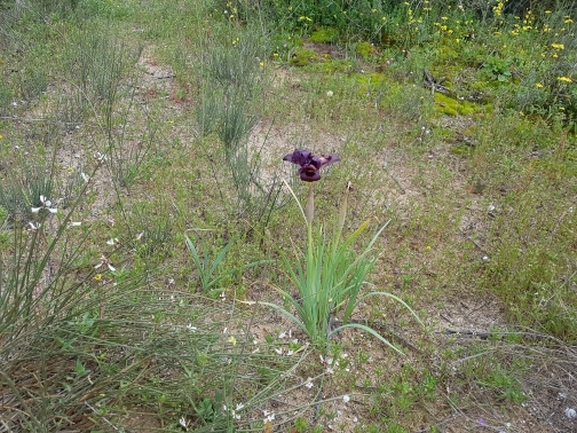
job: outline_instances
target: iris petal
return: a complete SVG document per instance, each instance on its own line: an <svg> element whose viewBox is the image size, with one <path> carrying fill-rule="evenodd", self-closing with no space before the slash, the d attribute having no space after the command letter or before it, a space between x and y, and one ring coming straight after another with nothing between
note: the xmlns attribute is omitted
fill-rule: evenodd
<svg viewBox="0 0 577 433"><path fill-rule="evenodd" d="M325 155L319 156L315 156L308 150L297 149L291 154L287 155L282 159L301 166L298 172L300 176L301 180L310 182L317 181L321 178L319 170L324 165L328 165L341 160L338 156L331 156Z"/></svg>

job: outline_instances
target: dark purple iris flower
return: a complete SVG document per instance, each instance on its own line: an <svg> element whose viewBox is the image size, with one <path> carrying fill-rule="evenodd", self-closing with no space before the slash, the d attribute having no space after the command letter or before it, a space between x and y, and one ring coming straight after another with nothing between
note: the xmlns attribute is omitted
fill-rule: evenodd
<svg viewBox="0 0 577 433"><path fill-rule="evenodd" d="M283 160L291 162L300 166L299 173L301 180L309 182L317 181L321 178L320 173L320 169L322 166L331 164L340 161L339 156L328 156L324 155L320 156L315 156L308 150L295 149L293 153L285 156Z"/></svg>

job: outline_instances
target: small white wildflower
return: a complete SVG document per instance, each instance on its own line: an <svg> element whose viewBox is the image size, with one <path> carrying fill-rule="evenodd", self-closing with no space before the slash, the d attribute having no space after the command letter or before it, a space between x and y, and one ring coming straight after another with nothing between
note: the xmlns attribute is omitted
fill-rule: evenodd
<svg viewBox="0 0 577 433"><path fill-rule="evenodd" d="M486 255L482 257L482 261L485 262L489 262L490 260L490 258Z"/></svg>
<svg viewBox="0 0 577 433"><path fill-rule="evenodd" d="M573 408L566 408L565 410L565 414L568 418L573 419L577 418L577 411Z"/></svg>
<svg viewBox="0 0 577 433"><path fill-rule="evenodd" d="M120 242L118 238L110 238L106 243L111 246L118 245L120 244Z"/></svg>
<svg viewBox="0 0 577 433"><path fill-rule="evenodd" d="M41 225L40 223L36 223L36 224L32 222L28 222L29 230L34 231L35 231L40 229Z"/></svg>
<svg viewBox="0 0 577 433"><path fill-rule="evenodd" d="M69 228L78 227L82 225L82 222L69 222L67 226Z"/></svg>
<svg viewBox="0 0 577 433"><path fill-rule="evenodd" d="M49 212L53 214L57 213L57 209L56 207L52 207L52 202L44 196L40 194L40 198L41 206L39 207L32 207L31 210L32 213L39 213L41 209L45 209L49 211Z"/></svg>
<svg viewBox="0 0 577 433"><path fill-rule="evenodd" d="M264 422L271 422L275 419L275 415L274 412L270 412L266 410L263 410L263 414L265 417L263 421Z"/></svg>
<svg viewBox="0 0 577 433"><path fill-rule="evenodd" d="M83 172L82 171L81 176L85 182L85 183L89 183L90 181L90 177L86 174Z"/></svg>
<svg viewBox="0 0 577 433"><path fill-rule="evenodd" d="M286 356L292 356L294 353L294 351L289 349L288 351L287 349Z"/></svg>
<svg viewBox="0 0 577 433"><path fill-rule="evenodd" d="M94 269L98 269L101 267L106 266L110 271L115 272L116 270L117 269L113 266L111 264L108 260L103 254L100 259L101 260L100 263L94 266Z"/></svg>
<svg viewBox="0 0 577 433"><path fill-rule="evenodd" d="M95 155L95 159L100 163L106 160L107 158L106 154L104 154L100 152L96 152Z"/></svg>
<svg viewBox="0 0 577 433"><path fill-rule="evenodd" d="M188 423L185 417L183 415L179 420L179 423L187 432L188 428Z"/></svg>
<svg viewBox="0 0 577 433"><path fill-rule="evenodd" d="M187 326L187 328L190 332L195 333L197 331L197 327L196 327L189 323Z"/></svg>
<svg viewBox="0 0 577 433"><path fill-rule="evenodd" d="M287 337L287 333L283 331L283 332L280 333L278 337L279 339L283 339Z"/></svg>
<svg viewBox="0 0 577 433"><path fill-rule="evenodd" d="M344 403L348 403L350 400L350 396L348 395L343 395L343 401Z"/></svg>
<svg viewBox="0 0 577 433"><path fill-rule="evenodd" d="M275 348L274 350L277 354L282 355L283 351L283 349L281 348Z"/></svg>
<svg viewBox="0 0 577 433"><path fill-rule="evenodd" d="M231 410L232 417L238 420L242 419L241 418L240 414L236 413L239 411L243 409L244 408L244 404L241 403L237 404L235 409Z"/></svg>
<svg viewBox="0 0 577 433"><path fill-rule="evenodd" d="M492 212L497 208L492 204L490 204L487 208L488 212Z"/></svg>
<svg viewBox="0 0 577 433"><path fill-rule="evenodd" d="M333 91L330 90L326 92L326 94L328 97L332 97L334 95Z"/></svg>
<svg viewBox="0 0 577 433"><path fill-rule="evenodd" d="M331 375L334 374L334 370L333 369L329 367L329 368L326 369L326 373Z"/></svg>
<svg viewBox="0 0 577 433"><path fill-rule="evenodd" d="M305 382L304 385L307 389L311 389L314 385L311 378L309 377L308 377Z"/></svg>

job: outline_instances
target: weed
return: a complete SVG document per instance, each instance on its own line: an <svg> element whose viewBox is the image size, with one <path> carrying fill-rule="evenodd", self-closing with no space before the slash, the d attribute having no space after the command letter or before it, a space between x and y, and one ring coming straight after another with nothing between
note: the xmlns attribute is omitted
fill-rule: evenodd
<svg viewBox="0 0 577 433"><path fill-rule="evenodd" d="M222 271L222 264L225 259L228 252L237 238L233 237L228 240L222 249L215 251L215 256L211 256L211 248L208 243L202 242L201 250L193 243L189 237L185 235L185 241L192 256L194 264L199 276L201 288L205 294L213 297L224 292L225 288L222 285L228 278L239 272L269 262L267 261L258 261L242 265L240 268L236 268L225 271Z"/></svg>
<svg viewBox="0 0 577 433"><path fill-rule="evenodd" d="M224 156L236 193L236 216L245 221L249 221L252 229L257 222L268 223L272 210L276 207L281 185L276 175L269 183L262 180L261 167L261 148L267 145L265 140L260 148L249 144L248 138L257 121L257 102L265 84L263 69L265 51L260 40L249 32L243 32L237 37L230 36L229 32L224 32L225 37L229 36L233 40L226 40L207 52L202 59L200 74L205 80L201 92L201 104L196 114L199 133L203 136L212 133L216 134L223 146Z"/></svg>
<svg viewBox="0 0 577 433"><path fill-rule="evenodd" d="M15 176L9 180L5 180L0 186L0 205L6 211L8 220L12 224L17 223L22 225L34 220L34 214L33 209L41 209L44 205L42 198L45 200L54 199L55 192L53 176L42 166L38 166L27 170L23 177L19 179Z"/></svg>
<svg viewBox="0 0 577 433"><path fill-rule="evenodd" d="M228 251L236 238L231 238L215 257L211 257L209 251L209 246L205 243L202 248L202 257L197 248L187 235L185 235L186 243L190 251L197 271L199 276L202 290L205 294L210 295L221 293L225 289L219 286L220 283L235 272L235 270L229 271L222 273L217 273L218 268L225 258Z"/></svg>
<svg viewBox="0 0 577 433"><path fill-rule="evenodd" d="M65 116L71 110L80 113L91 113L98 107L103 110L101 119L110 141L113 125L113 113L119 98L119 94L128 65L137 60L141 52L141 46L133 51L107 31L99 32L89 28L77 32L70 43L67 55L67 72L71 86L68 98L63 106ZM67 108L71 104L77 104L71 108Z"/></svg>

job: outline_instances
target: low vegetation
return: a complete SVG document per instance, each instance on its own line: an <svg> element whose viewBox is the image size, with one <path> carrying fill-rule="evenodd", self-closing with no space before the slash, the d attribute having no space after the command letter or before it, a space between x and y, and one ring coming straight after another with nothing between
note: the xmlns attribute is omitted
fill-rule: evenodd
<svg viewBox="0 0 577 433"><path fill-rule="evenodd" d="M577 212L577 47L575 2L511 0L372 2L361 1L129 0L0 0L0 430L8 432L107 431L416 432L472 431L479 428L510 432L568 432L577 429L577 350L577 262L575 257Z"/></svg>

